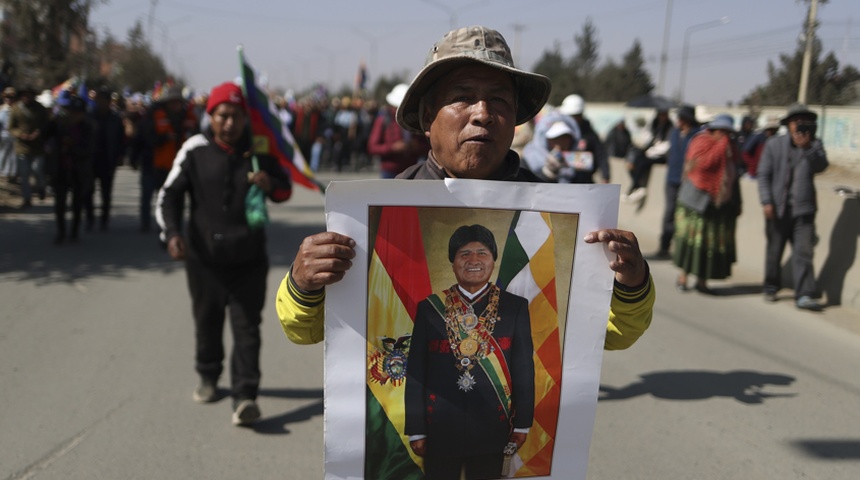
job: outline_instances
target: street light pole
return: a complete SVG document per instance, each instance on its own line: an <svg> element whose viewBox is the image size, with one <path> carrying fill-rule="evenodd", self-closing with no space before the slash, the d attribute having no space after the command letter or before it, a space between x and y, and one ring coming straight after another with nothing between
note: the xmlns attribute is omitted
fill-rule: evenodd
<svg viewBox="0 0 860 480"><path fill-rule="evenodd" d="M730 22L730 17L725 16L720 19L695 25L688 27L685 31L684 37L682 58L681 67L681 73L679 87L679 101L684 102L684 94L686 78L687 62L690 36L693 32L724 25Z"/></svg>
<svg viewBox="0 0 860 480"><path fill-rule="evenodd" d="M369 41L370 43L370 71L376 74L376 67L377 49L378 41L379 37L371 35L365 32L358 28L353 28L353 33Z"/></svg>

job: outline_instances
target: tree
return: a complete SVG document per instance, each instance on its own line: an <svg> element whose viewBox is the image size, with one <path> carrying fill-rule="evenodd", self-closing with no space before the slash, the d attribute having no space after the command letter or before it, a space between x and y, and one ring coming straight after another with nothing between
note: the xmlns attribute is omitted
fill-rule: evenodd
<svg viewBox="0 0 860 480"><path fill-rule="evenodd" d="M597 31L590 17L587 17L583 25L582 32L574 36L574 41L577 47L577 53L571 59L569 63L569 68L571 72L575 91L569 93L577 93L585 98L591 98L593 93L594 85L593 81L597 74L597 69L599 58L599 42L597 38Z"/></svg>
<svg viewBox="0 0 860 480"><path fill-rule="evenodd" d="M552 81L553 87L548 102L552 105L559 105L563 98L572 92L573 82L573 74L570 70L568 64L564 59L560 51L560 47L557 42L551 50L545 50L542 56L532 69L536 72L546 76Z"/></svg>
<svg viewBox="0 0 860 480"><path fill-rule="evenodd" d="M817 39L813 46L807 101L811 104L827 103L833 105L848 105L857 99L857 92L849 86L860 79L860 72L854 67L849 65L841 69L835 56L831 51L822 61L821 57L822 49L821 43ZM803 42L799 42L796 50L791 54L782 53L779 57L779 67L769 60L767 67L768 80L766 84L755 87L740 103L753 106L766 105L787 105L796 101L799 88L804 48Z"/></svg>
<svg viewBox="0 0 860 480"><path fill-rule="evenodd" d="M595 101L617 102L624 101L646 94L654 88L650 75L644 67L644 60L641 45L637 39L624 55L620 64L616 64L611 58L599 69L591 83L590 94L589 98Z"/></svg>
<svg viewBox="0 0 860 480"><path fill-rule="evenodd" d="M152 51L150 46L146 39L141 23L139 19L128 32L125 55L123 60L119 62L119 66L115 80L121 87L127 87L131 90L143 92L151 89L156 81L163 81L169 76L161 58Z"/></svg>
<svg viewBox="0 0 860 480"><path fill-rule="evenodd" d="M92 38L87 26L89 14L93 6L103 0L2 0L0 3L7 14L8 32L12 39L4 38L3 56L17 64L20 77L19 82L39 87L52 86L63 81L73 73L83 74L93 64L92 50ZM15 45L9 49L7 45Z"/></svg>

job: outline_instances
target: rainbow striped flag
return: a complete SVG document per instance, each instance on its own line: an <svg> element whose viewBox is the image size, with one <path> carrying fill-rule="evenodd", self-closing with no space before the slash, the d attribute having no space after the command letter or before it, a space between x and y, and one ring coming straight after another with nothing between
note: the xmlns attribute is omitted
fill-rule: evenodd
<svg viewBox="0 0 860 480"><path fill-rule="evenodd" d="M550 475L560 405L562 364L556 285L554 239L551 219L548 213L528 211L519 211L513 217L500 263L497 284L502 289L525 298L529 301L535 368L535 404L534 421L525 443L518 451L519 461L516 477Z"/></svg>
<svg viewBox="0 0 860 480"><path fill-rule="evenodd" d="M283 168L288 171L295 182L309 189L324 193L324 187L314 179L312 170L302 155L293 137L286 125L282 124L278 116L274 105L265 93L257 85L253 68L245 61L243 49L238 47L241 70L242 85L250 117L255 152L268 154L276 157Z"/></svg>

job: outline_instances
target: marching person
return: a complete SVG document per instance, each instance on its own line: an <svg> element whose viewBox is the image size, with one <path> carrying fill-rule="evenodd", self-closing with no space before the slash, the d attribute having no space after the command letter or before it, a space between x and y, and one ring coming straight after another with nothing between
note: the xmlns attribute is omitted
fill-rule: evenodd
<svg viewBox="0 0 860 480"><path fill-rule="evenodd" d="M168 252L174 260L184 260L195 323L196 350L195 363L201 381L192 394L195 401L205 403L217 400L217 383L223 369L224 349L222 337L225 319L225 309L229 310L233 341L230 368L234 425L248 425L262 415L256 402L260 379L259 359L261 342L260 331L269 264L267 255L265 229L250 226L246 216L246 197L253 184L261 189L271 201L284 202L291 196L291 180L274 157L253 153L244 100L240 87L232 83L224 83L212 89L206 109L212 118L209 130L190 138L182 146L157 200L157 217ZM190 214L187 237L183 236L180 226L183 212L183 200L186 194L190 196ZM253 169L254 157L259 162L259 170Z"/></svg>

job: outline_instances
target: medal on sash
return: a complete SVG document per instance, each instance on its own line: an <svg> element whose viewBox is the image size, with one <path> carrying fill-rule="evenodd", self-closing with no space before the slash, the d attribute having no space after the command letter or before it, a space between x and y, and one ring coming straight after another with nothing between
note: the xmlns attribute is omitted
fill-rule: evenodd
<svg viewBox="0 0 860 480"><path fill-rule="evenodd" d="M456 365L461 374L457 380L458 388L466 393L472 390L477 381L470 371L478 361L486 357L491 353L493 348L486 340L492 336L495 325L499 320L497 316L500 291L496 285L490 285L485 292L471 303L465 302L456 285L445 291L446 295L445 310L445 323L451 350L457 361ZM488 305L480 316L474 313L473 304L485 296L489 295Z"/></svg>

